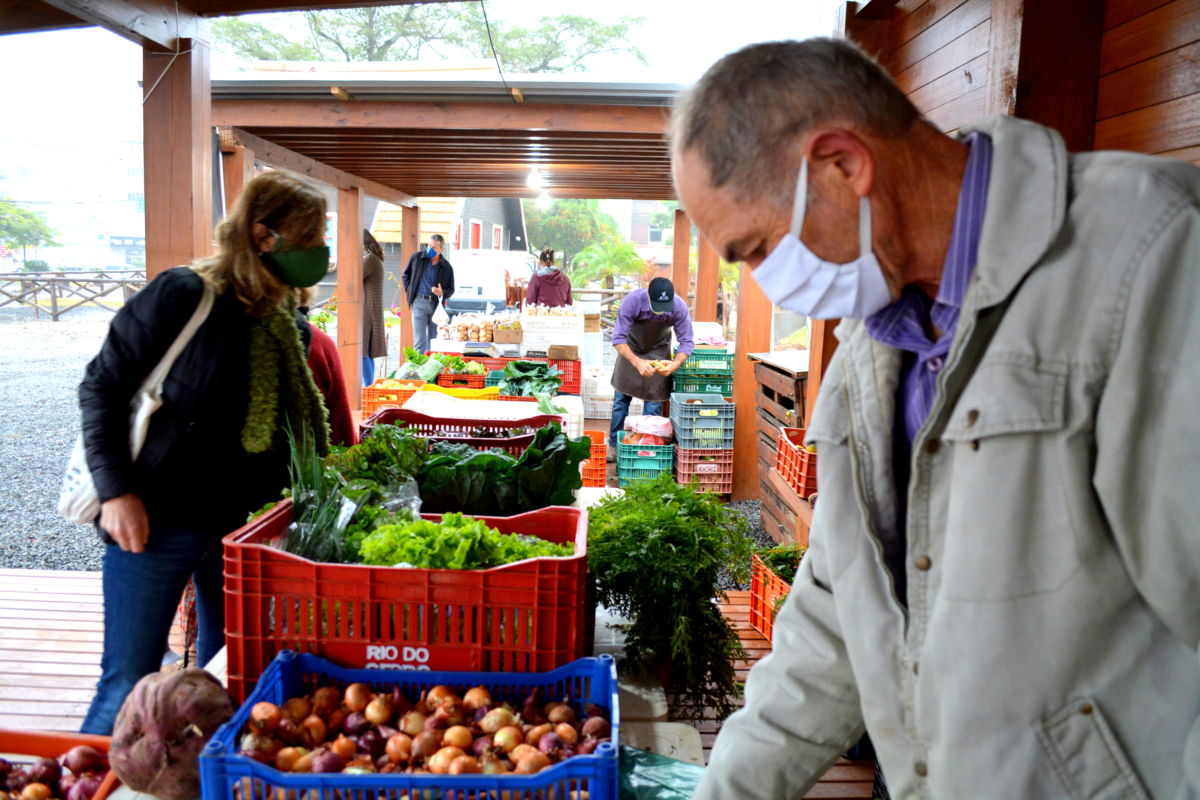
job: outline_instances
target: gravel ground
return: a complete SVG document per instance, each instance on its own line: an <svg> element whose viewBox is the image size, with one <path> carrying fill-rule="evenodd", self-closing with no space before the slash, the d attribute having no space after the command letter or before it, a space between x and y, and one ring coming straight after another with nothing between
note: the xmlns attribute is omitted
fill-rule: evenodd
<svg viewBox="0 0 1200 800"><path fill-rule="evenodd" d="M728 503L727 508L746 519L749 526L749 537L755 547L771 547L776 544L761 525L760 500L747 500ZM724 591L749 589L749 581L742 583L736 583L728 573L723 572L718 581L718 588Z"/></svg>
<svg viewBox="0 0 1200 800"><path fill-rule="evenodd" d="M77 308L55 322L46 317L35 318L33 309L0 308L0 567L72 570L99 570L103 547L91 526L74 524L59 518L55 510L63 469L80 427L76 390L85 366L99 349L113 315L110 311L93 307Z"/></svg>

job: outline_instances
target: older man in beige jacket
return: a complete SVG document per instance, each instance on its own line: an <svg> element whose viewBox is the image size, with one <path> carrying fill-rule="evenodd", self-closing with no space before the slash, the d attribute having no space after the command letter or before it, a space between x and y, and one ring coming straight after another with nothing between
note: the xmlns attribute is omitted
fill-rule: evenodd
<svg viewBox="0 0 1200 800"><path fill-rule="evenodd" d="M1200 796L1200 533L1195 504L1200 486L1200 170L1183 162L1124 153L1068 154L1055 131L1013 118L990 119L948 138L923 120L881 70L846 42L813 40L753 46L718 62L676 109L672 152L679 197L708 240L730 260L744 260L776 303L820 317L841 316L839 343L806 437L818 446L820 489L809 551L776 623L774 651L749 674L746 708L727 720L696 798L707 800L798 799L865 729L870 733L893 796L931 798L1187 798Z"/></svg>

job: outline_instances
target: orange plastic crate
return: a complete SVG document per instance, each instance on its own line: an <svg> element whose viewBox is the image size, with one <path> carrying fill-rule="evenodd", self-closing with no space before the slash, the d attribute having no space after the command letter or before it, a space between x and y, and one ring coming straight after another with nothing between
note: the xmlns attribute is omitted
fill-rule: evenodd
<svg viewBox="0 0 1200 800"><path fill-rule="evenodd" d="M438 386L448 387L481 389L485 387L486 375L448 374L443 373L438 375L436 382Z"/></svg>
<svg viewBox="0 0 1200 800"><path fill-rule="evenodd" d="M752 570L750 596L749 625L760 632L768 641L772 641L775 606L779 598L787 594L792 587L776 575L756 554L751 554Z"/></svg>
<svg viewBox="0 0 1200 800"><path fill-rule="evenodd" d="M778 446L776 468L786 481L803 498L807 499L817 492L817 454L807 451L804 447L804 428L781 428L778 440Z"/></svg>
<svg viewBox="0 0 1200 800"><path fill-rule="evenodd" d="M479 518L504 533L522 533L558 543L574 543L573 556L533 559L484 570L433 570L311 562L270 545L286 532L293 508L287 499L266 514L224 538L224 562L229 690L241 703L276 653L284 649L313 653L343 666L397 669L520 672L548 671L587 654L586 550L587 514L579 508L550 507L507 518ZM423 515L437 521L441 515Z"/></svg>
<svg viewBox="0 0 1200 800"><path fill-rule="evenodd" d="M370 386L361 388L362 413L364 417L374 413L384 406L401 406L426 382L417 380L404 382L417 388L409 389L389 389L381 387L382 379L376 381Z"/></svg>
<svg viewBox="0 0 1200 800"><path fill-rule="evenodd" d="M590 440L591 446L590 458L581 463L581 469L584 487L603 487L607 485L607 433L600 431L585 431L584 436Z"/></svg>
<svg viewBox="0 0 1200 800"><path fill-rule="evenodd" d="M59 758L72 748L81 745L88 745L106 754L111 746L111 737L87 734L51 732L23 732L0 729L0 752L19 764L26 763L20 756L28 756L30 762L37 758ZM109 770L92 800L104 800L121 784L114 771Z"/></svg>
<svg viewBox="0 0 1200 800"><path fill-rule="evenodd" d="M681 484L691 484L694 480L701 490L718 494L728 494L732 492L733 472L733 449L685 449L675 445L675 457L676 481Z"/></svg>

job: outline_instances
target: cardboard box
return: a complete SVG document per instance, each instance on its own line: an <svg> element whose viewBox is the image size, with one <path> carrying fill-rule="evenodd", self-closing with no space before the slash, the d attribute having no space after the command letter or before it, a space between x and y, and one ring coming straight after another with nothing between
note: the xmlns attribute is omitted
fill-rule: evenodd
<svg viewBox="0 0 1200 800"><path fill-rule="evenodd" d="M584 333L595 333L601 331L600 314L584 314Z"/></svg>
<svg viewBox="0 0 1200 800"><path fill-rule="evenodd" d="M556 360L579 360L579 347L572 345L551 345L547 348L548 358Z"/></svg>
<svg viewBox="0 0 1200 800"><path fill-rule="evenodd" d="M519 344L522 340L522 331L519 329L493 329L493 342L500 344Z"/></svg>

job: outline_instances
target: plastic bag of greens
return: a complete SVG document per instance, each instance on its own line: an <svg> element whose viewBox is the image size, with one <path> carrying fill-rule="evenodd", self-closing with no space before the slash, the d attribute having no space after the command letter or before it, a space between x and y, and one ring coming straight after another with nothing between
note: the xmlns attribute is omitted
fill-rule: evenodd
<svg viewBox="0 0 1200 800"><path fill-rule="evenodd" d="M443 371L443 364L437 359L430 358L426 363L418 367L418 378L430 383L435 382L438 376Z"/></svg>
<svg viewBox="0 0 1200 800"><path fill-rule="evenodd" d="M420 370L419 366L410 361L402 364L396 372L394 377L399 380L423 380L420 376Z"/></svg>
<svg viewBox="0 0 1200 800"><path fill-rule="evenodd" d="M623 745L619 749L619 795L622 800L688 800L693 796L703 773L703 767Z"/></svg>

